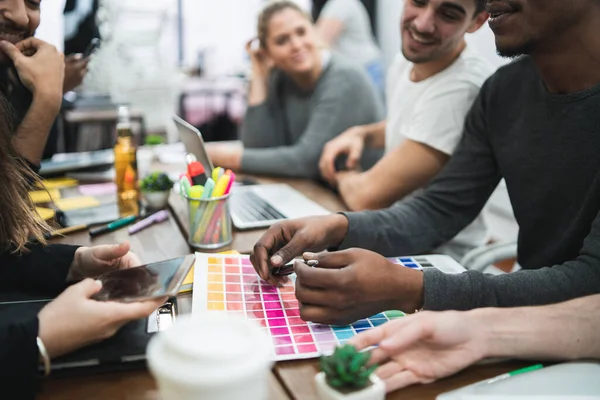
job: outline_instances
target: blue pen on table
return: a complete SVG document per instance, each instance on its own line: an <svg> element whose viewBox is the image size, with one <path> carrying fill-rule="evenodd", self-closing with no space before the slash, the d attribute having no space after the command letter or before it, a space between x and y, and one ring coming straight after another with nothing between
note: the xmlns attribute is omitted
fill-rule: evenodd
<svg viewBox="0 0 600 400"><path fill-rule="evenodd" d="M137 217L135 215L131 215L126 217L116 220L106 225L93 229L89 230L89 236L94 237L106 233L111 232L129 224L135 221Z"/></svg>

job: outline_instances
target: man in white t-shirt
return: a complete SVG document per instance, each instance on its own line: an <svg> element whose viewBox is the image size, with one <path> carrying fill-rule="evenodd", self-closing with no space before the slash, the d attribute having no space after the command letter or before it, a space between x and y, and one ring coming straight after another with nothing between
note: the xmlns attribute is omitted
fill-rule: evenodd
<svg viewBox="0 0 600 400"><path fill-rule="evenodd" d="M387 119L378 123L350 128L325 146L320 162L321 173L326 180L336 187L348 207L354 211L385 208L425 186L442 168L449 159L461 137L465 117L483 83L493 72L493 67L466 44L464 35L478 30L489 17L484 10L485 0L406 0L401 20L402 54L397 56L389 70L386 89ZM435 250L459 259L470 249L484 244L489 238L482 214L450 242ZM386 154L375 166L364 172L356 170L364 146L385 148ZM348 157L340 171L339 159L344 155Z"/></svg>

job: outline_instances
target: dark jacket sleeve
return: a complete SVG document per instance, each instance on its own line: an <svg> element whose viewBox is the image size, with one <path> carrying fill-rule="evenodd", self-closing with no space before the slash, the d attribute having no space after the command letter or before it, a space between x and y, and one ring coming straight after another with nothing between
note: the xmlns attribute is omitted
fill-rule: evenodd
<svg viewBox="0 0 600 400"><path fill-rule="evenodd" d="M39 356L36 340L39 326L37 315L24 315L9 306L0 309L0 386L3 393L16 394L14 399L34 399L37 393ZM55 245L43 246L39 244L30 244L28 252L20 254L5 252L0 254L0 293L14 292L19 293L28 293L52 297L57 295L67 287L66 277L78 246L62 245Z"/></svg>
<svg viewBox="0 0 600 400"><path fill-rule="evenodd" d="M522 270L517 272L495 276L475 271L470 271L454 275L431 269L424 273L424 308L431 310L445 310L449 309L464 310L485 307L518 307L551 304L600 293L600 212L594 221L590 232L584 241L583 246L578 257L560 264L535 270Z"/></svg>
<svg viewBox="0 0 600 400"><path fill-rule="evenodd" d="M25 253L17 254L10 252L0 253L0 292L26 292L55 297L67 287L66 277L78 246L56 244L45 246L38 244L33 244L28 247L29 251Z"/></svg>
<svg viewBox="0 0 600 400"><path fill-rule="evenodd" d="M38 372L39 354L36 342L38 331L38 321L37 316L20 319L16 316L10 316L0 313L0 366L0 386L3 393L15 399L34 399L38 388L40 372Z"/></svg>

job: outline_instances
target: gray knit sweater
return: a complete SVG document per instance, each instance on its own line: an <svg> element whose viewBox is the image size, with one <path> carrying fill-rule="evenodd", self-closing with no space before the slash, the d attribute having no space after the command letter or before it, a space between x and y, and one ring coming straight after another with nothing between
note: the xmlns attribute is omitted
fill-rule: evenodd
<svg viewBox="0 0 600 400"><path fill-rule="evenodd" d="M373 123L384 119L383 106L362 66L345 59L341 56L333 55L313 90L309 92L303 91L283 72L276 70L271 74L268 85L268 95L266 101L247 110L241 133L244 149L241 168L243 172L315 179L320 176L318 164L324 145L330 140L352 126ZM381 151L367 151L363 159L363 167L368 168L379 158Z"/></svg>

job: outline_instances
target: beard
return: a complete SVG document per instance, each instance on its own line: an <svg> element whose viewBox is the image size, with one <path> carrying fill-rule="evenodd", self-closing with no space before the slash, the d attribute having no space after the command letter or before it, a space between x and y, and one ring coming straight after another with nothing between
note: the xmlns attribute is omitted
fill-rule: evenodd
<svg viewBox="0 0 600 400"><path fill-rule="evenodd" d="M531 37L523 42L517 45L509 45L505 46L497 45L497 54L504 58L508 58L513 59L519 57L523 55L527 55L531 54L534 50L536 46L535 42Z"/></svg>

